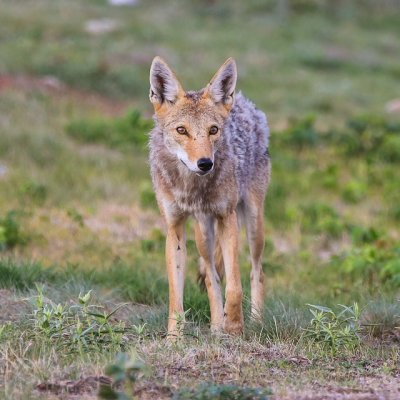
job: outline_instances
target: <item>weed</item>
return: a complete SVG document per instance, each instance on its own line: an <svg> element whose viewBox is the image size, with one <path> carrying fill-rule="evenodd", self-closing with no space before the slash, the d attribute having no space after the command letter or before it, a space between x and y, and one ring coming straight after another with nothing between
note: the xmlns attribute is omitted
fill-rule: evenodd
<svg viewBox="0 0 400 400"><path fill-rule="evenodd" d="M184 325L186 318L190 311L190 309L187 309L187 310L181 313L179 313L176 311L174 311L174 318L173 318L176 322L176 329L178 337L178 338L182 337L183 333Z"/></svg>
<svg viewBox="0 0 400 400"><path fill-rule="evenodd" d="M338 142L346 154L351 156L366 155L370 159L379 158L384 161L391 162L400 162L400 141L398 135L400 128L399 124L391 124L381 117L368 115L361 115L348 121L348 130L340 133L336 132L333 139Z"/></svg>
<svg viewBox="0 0 400 400"><path fill-rule="evenodd" d="M372 243L378 240L381 236L381 234L373 227L366 228L366 227L355 225L357 226L352 226L350 229L350 235L352 239L353 242L358 244L367 243Z"/></svg>
<svg viewBox="0 0 400 400"><path fill-rule="evenodd" d="M348 203L357 204L365 198L365 196L367 188L365 184L357 181L349 181L345 186L342 191L342 199Z"/></svg>
<svg viewBox="0 0 400 400"><path fill-rule="evenodd" d="M301 219L302 223L302 228L313 233L324 233L332 237L338 237L345 229L345 224L334 208L329 205L322 203L312 203L301 207L302 215Z"/></svg>
<svg viewBox="0 0 400 400"><path fill-rule="evenodd" d="M399 163L400 161L400 135L398 134L396 135L391 135L385 138L380 148L380 154L383 159L389 162L395 163Z"/></svg>
<svg viewBox="0 0 400 400"><path fill-rule="evenodd" d="M353 306L349 307L343 305L339 305L343 310L338 313L334 312L331 308L309 304L311 313L313 317L310 323L309 327L304 328L305 337L311 339L311 345L316 344L320 344L324 348L329 349L332 355L336 355L339 350L344 348L351 349L355 349L359 344L361 340L360 334L361 330L361 325L359 321L360 313L358 304L354 302Z"/></svg>
<svg viewBox="0 0 400 400"><path fill-rule="evenodd" d="M7 250L11 249L20 244L26 243L26 236L23 235L21 231L19 222L18 222L16 217L17 211L13 210L7 212L4 218L0 218L0 250Z"/></svg>
<svg viewBox="0 0 400 400"><path fill-rule="evenodd" d="M96 349L98 350L100 345L103 349L110 348L123 348L123 343L122 334L127 333L127 331L122 323L115 323L111 322L110 317L116 313L124 304L115 307L111 312L100 312L100 307L88 304L91 296L89 291L85 296L79 295L77 304L70 306L66 304L56 304L50 300L47 302L44 296L42 287L37 286L37 295L27 299L34 307L32 318L37 334L43 339L49 340L55 347L64 351L73 352L77 352L83 357L84 352Z"/></svg>
<svg viewBox="0 0 400 400"><path fill-rule="evenodd" d="M82 215L76 209L72 207L67 207L66 211L67 215L68 216L81 227L85 226L84 225L84 219Z"/></svg>
<svg viewBox="0 0 400 400"><path fill-rule="evenodd" d="M315 115L311 114L300 120L293 122L291 127L282 133L280 139L284 142L282 143L286 145L294 148L300 150L307 147L313 147L317 145L320 140L320 136L318 132L314 129Z"/></svg>
<svg viewBox="0 0 400 400"><path fill-rule="evenodd" d="M347 252L339 256L332 256L332 262L338 271L353 282L360 281L367 284L371 290L383 283L387 284L388 286L399 287L400 283L400 265L399 261L400 253L400 247L398 243L381 240L373 243L366 243L352 248Z"/></svg>

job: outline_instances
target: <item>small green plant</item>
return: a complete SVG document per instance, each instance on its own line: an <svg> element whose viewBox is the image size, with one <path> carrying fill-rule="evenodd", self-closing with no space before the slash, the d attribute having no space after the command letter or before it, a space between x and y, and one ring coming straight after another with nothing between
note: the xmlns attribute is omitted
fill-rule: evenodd
<svg viewBox="0 0 400 400"><path fill-rule="evenodd" d="M78 304L71 305L63 304L58 304L46 299L43 293L43 287L37 286L37 295L26 300L35 307L32 314L32 320L36 333L41 339L48 340L58 348L67 350L69 352L77 352L83 356L83 353L92 349L123 348L123 334L128 334L127 330L122 323L112 323L111 318L124 304L119 305L110 312L100 312L100 307L89 304L91 296L90 291L84 295L79 295L78 300Z"/></svg>
<svg viewBox="0 0 400 400"><path fill-rule="evenodd" d="M382 159L389 162L396 163L400 162L400 135L398 134L396 135L391 135L385 138L383 142L379 152Z"/></svg>
<svg viewBox="0 0 400 400"><path fill-rule="evenodd" d="M350 234L351 238L354 243L372 243L379 239L381 235L380 234L374 227L365 228L367 227L359 226L355 225L355 226L350 227Z"/></svg>
<svg viewBox="0 0 400 400"><path fill-rule="evenodd" d="M139 338L140 338L144 335L145 331L145 330L147 323L145 323L143 324L133 325L132 327L134 332L136 333Z"/></svg>
<svg viewBox="0 0 400 400"><path fill-rule="evenodd" d="M6 324L0 325L0 342L1 342L7 338L7 334L13 329L13 325L11 321L8 321Z"/></svg>
<svg viewBox="0 0 400 400"><path fill-rule="evenodd" d="M354 204L358 203L365 198L367 188L366 185L360 182L354 181L349 181L345 186L342 191L342 197L345 202Z"/></svg>
<svg viewBox="0 0 400 400"><path fill-rule="evenodd" d="M386 162L396 163L400 161L400 138L399 140L400 125L388 122L383 117L370 115L361 115L351 119L347 122L347 129L342 132L335 132L331 134L332 139L341 147L346 155L353 157L359 155L367 156L370 159L379 159Z"/></svg>
<svg viewBox="0 0 400 400"><path fill-rule="evenodd" d="M179 313L176 311L174 312L174 316L175 315L173 319L176 320L177 326L176 324L176 329L178 337L179 338L183 335L184 325L186 319L186 315L190 312L190 309L187 309L187 310L181 313Z"/></svg>
<svg viewBox="0 0 400 400"><path fill-rule="evenodd" d="M234 385L218 385L206 383L203 382L197 389L189 389L185 388L174 394L173 400L268 400L267 395L273 394L270 389L260 389L248 387L241 387Z"/></svg>
<svg viewBox="0 0 400 400"><path fill-rule="evenodd" d="M368 285L369 289L372 290L383 283L393 287L400 287L400 247L399 243L392 243L382 240L371 243L363 243L350 249L341 255L332 257L332 264L343 277L350 279L351 283L360 282ZM375 233L371 232L367 235L367 239L374 237Z"/></svg>
<svg viewBox="0 0 400 400"><path fill-rule="evenodd" d="M67 216L69 217L81 227L85 226L84 225L84 219L82 215L76 209L72 207L68 207L66 210Z"/></svg>
<svg viewBox="0 0 400 400"><path fill-rule="evenodd" d="M339 305L342 309L338 314L330 308L317 305L307 304L311 307L310 311L313 316L308 327L303 329L305 333L305 337L310 339L312 345L315 344L321 345L324 349L329 349L332 355L336 355L338 351L344 348L349 349L353 349L357 347L361 340L360 334L362 325L359 323L360 312L357 302L350 307L343 305Z"/></svg>
<svg viewBox="0 0 400 400"><path fill-rule="evenodd" d="M346 228L344 221L332 206L319 202L317 203L311 203L303 206L299 211L299 218L301 218L302 228L313 233L323 233L330 237L338 237Z"/></svg>
<svg viewBox="0 0 400 400"><path fill-rule="evenodd" d="M104 399L110 399L127 400L133 398L134 390L134 385L143 373L145 366L143 362L137 358L136 354L132 352L130 355L126 353L121 353L117 355L113 363L108 365L106 368L105 373L112 378L115 385L123 385L123 391L118 391L108 385L100 385L99 398Z"/></svg>
<svg viewBox="0 0 400 400"><path fill-rule="evenodd" d="M7 212L4 218L0 218L0 250L7 250L11 249L20 244L24 244L26 240L21 232L20 225L16 217L17 211L12 210Z"/></svg>
<svg viewBox="0 0 400 400"><path fill-rule="evenodd" d="M296 149L302 149L308 147L313 147L319 144L320 140L320 135L314 127L315 118L315 114L311 114L300 120L293 122L292 126L281 134L283 138L281 138L285 145L292 147Z"/></svg>

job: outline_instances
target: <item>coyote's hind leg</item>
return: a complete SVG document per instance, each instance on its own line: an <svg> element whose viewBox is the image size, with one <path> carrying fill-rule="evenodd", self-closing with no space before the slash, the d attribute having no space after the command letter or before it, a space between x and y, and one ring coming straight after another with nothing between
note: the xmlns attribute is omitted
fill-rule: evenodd
<svg viewBox="0 0 400 400"><path fill-rule="evenodd" d="M261 316L264 308L264 275L261 262L265 239L264 226L264 195L250 190L248 196L244 209L244 221L246 229L246 233L251 256L252 268L250 276L251 282L251 311L253 316Z"/></svg>

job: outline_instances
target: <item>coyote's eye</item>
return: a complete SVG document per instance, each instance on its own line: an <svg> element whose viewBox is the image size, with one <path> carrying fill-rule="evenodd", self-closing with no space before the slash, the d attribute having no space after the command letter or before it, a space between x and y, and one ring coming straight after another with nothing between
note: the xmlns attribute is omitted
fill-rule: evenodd
<svg viewBox="0 0 400 400"><path fill-rule="evenodd" d="M182 135L183 135L187 134L187 130L184 127L180 126L176 128L177 132Z"/></svg>
<svg viewBox="0 0 400 400"><path fill-rule="evenodd" d="M214 135L218 133L218 127L214 126L212 126L209 131L210 136L211 135Z"/></svg>

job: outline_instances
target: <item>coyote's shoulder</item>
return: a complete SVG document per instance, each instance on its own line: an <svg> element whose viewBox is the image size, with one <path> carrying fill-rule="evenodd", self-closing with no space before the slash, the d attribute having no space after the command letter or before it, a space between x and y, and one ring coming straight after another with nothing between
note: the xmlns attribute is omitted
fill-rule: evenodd
<svg viewBox="0 0 400 400"><path fill-rule="evenodd" d="M157 124L150 134L150 163L153 182L156 187L160 185L166 190L170 191L181 208L186 211L191 213L195 212L218 213L219 209L229 206L236 206L236 203L246 195L249 184L256 178L257 170L263 170L263 176L269 162L268 146L269 142L269 132L265 114L239 92L235 97L235 101L232 107L223 127L223 133L215 153L215 169L206 176L198 176L187 169L175 155L171 154L165 145L163 128ZM229 195L232 191L232 185L238 189L238 196L234 202L229 202ZM191 98L201 97L202 91L198 92L188 92L187 96Z"/></svg>

